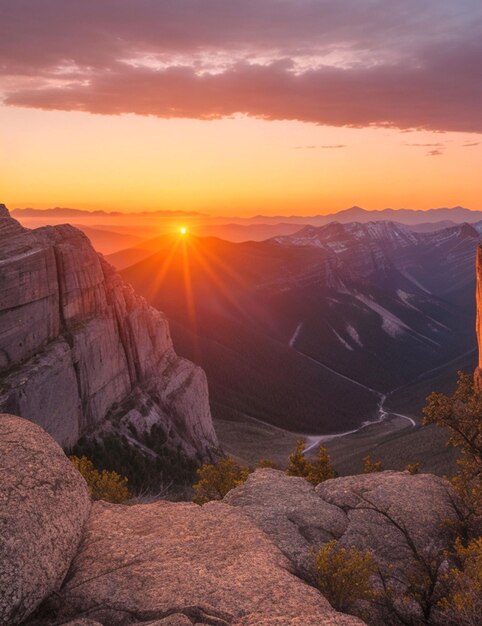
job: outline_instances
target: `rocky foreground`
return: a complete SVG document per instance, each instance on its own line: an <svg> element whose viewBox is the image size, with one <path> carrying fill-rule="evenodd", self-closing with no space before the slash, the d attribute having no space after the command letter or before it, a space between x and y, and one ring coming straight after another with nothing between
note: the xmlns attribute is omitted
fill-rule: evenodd
<svg viewBox="0 0 482 626"><path fill-rule="evenodd" d="M137 505L116 505L90 501L86 484L52 438L38 426L16 416L1 414L0 421L0 624L111 626L143 625L186 626L193 624L219 626L311 626L364 624L360 619L336 612L313 585L313 552L335 537L343 545L371 549L381 572L409 571L417 566L415 552L448 548L453 540L452 530L459 518L458 504L447 482L432 475L411 475L405 472L389 472L329 480L314 488L307 481L270 469L257 470L246 483L230 492L223 501L200 506L190 503L159 502Z"/></svg>
<svg viewBox="0 0 482 626"><path fill-rule="evenodd" d="M206 378L203 370L174 353L167 320L164 315L147 304L92 247L87 237L76 228L66 225L28 230L12 218L4 204L0 207L0 409L35 421L65 448L74 445L83 434L101 438L111 434L122 437L138 451L150 458L160 452L150 448L146 438L154 425L163 430L163 440L176 451L181 449L186 457L197 461L208 458L217 441L211 419Z"/></svg>

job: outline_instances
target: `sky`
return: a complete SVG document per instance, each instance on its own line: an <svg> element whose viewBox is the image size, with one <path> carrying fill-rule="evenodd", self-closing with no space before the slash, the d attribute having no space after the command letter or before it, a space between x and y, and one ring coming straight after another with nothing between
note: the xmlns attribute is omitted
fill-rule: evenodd
<svg viewBox="0 0 482 626"><path fill-rule="evenodd" d="M482 210L482 2L476 0L154 0L0 0L0 200L12 208L61 206L125 211L182 210L228 215L330 213L356 204L369 209L389 207L426 208L459 205Z"/></svg>

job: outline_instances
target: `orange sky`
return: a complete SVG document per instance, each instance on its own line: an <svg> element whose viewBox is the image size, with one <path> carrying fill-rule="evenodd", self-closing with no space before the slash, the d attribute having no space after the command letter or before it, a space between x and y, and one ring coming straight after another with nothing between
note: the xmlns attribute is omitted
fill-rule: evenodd
<svg viewBox="0 0 482 626"><path fill-rule="evenodd" d="M29 206L44 208L55 206L130 211L164 209L194 210L226 215L327 213L357 204L367 208L401 207L420 208L460 205L482 210L481 182L482 144L464 147L478 141L478 135L463 133L406 132L384 129L355 129L324 126L294 121L265 121L240 116L222 120L208 121L146 117L127 114L114 116L74 112L43 111L5 106L0 108L0 127L3 154L0 175L1 200L12 208ZM428 156L434 150L442 154Z"/></svg>
<svg viewBox="0 0 482 626"><path fill-rule="evenodd" d="M459 205L481 210L482 103L482 3L478 0L282 0L182 0L118 0L114 2L49 0L2 3L0 49L0 201L12 207L64 207L129 211L184 210L226 215L330 213L356 204L366 208L426 208Z"/></svg>

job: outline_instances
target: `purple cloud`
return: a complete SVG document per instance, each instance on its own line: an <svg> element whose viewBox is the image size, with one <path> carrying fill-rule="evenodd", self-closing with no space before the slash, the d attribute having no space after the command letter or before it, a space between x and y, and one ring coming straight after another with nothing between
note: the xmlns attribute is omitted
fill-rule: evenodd
<svg viewBox="0 0 482 626"><path fill-rule="evenodd" d="M5 105L108 114L136 113L142 115L212 119L239 113L270 120L295 120L340 126L385 126L447 131L482 132L482 78L482 44L479 37L482 9L477 0L428 0L421 5L417 0L342 0L335 2L324 0L183 0L118 0L114 3L95 0L18 0L0 3L0 77Z"/></svg>

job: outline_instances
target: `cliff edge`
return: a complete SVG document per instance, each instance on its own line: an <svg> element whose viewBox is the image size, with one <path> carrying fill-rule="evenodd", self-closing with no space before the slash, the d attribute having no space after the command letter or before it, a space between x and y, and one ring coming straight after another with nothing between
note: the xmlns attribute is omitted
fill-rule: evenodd
<svg viewBox="0 0 482 626"><path fill-rule="evenodd" d="M475 371L474 378L475 385L479 390L482 389L482 247L479 245L477 249L476 268L476 316L476 328L478 344L478 366Z"/></svg>
<svg viewBox="0 0 482 626"><path fill-rule="evenodd" d="M387 605L378 594L369 605L362 599L346 608L365 617L368 624L431 624L441 626L449 623L441 613L427 621L422 604L413 601L417 589L433 589L443 577L462 509L449 483L440 477L390 471L328 480L315 487L304 479L271 469L258 469L246 482L228 493L224 500L201 505L185 502L158 501L145 504L113 504L89 500L85 482L52 439L36 425L13 415L0 416L0 625L49 626L192 626L363 626L363 620L334 610L316 587L315 554L335 538L341 547L371 553L376 564L371 581L375 589L390 588ZM405 621L394 619L401 610ZM427 578L426 564L430 564L431 578Z"/></svg>
<svg viewBox="0 0 482 626"><path fill-rule="evenodd" d="M93 248L88 238L79 230L69 225L26 229L13 219L4 205L0 205L0 411L16 414L36 422L64 448L72 447L83 435L100 439L111 435L122 436L123 445L129 445L148 458L153 458L166 446L175 454L202 461L217 444L210 412L206 377L202 369L174 353L167 320L164 315L146 303Z"/></svg>

